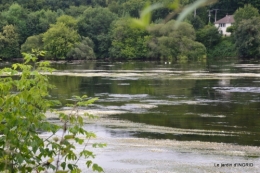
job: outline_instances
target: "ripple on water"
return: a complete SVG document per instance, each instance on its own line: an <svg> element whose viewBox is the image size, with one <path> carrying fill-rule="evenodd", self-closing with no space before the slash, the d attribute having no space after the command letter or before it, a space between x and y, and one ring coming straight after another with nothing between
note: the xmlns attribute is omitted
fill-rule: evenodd
<svg viewBox="0 0 260 173"><path fill-rule="evenodd" d="M146 100L142 100L139 102L143 102L154 105L180 105L184 104L191 105L208 105L208 103L219 103L228 102L230 101L216 100L199 99L193 100L156 100L148 99Z"/></svg>
<svg viewBox="0 0 260 173"><path fill-rule="evenodd" d="M125 85L130 85L130 83L119 83L118 85L124 86Z"/></svg>
<svg viewBox="0 0 260 173"><path fill-rule="evenodd" d="M260 93L260 87L213 87L211 88L221 92L223 91L228 92L232 92L247 93Z"/></svg>
<svg viewBox="0 0 260 173"><path fill-rule="evenodd" d="M199 114L200 117L211 118L224 118L227 116L223 115L219 115L205 114Z"/></svg>
<svg viewBox="0 0 260 173"><path fill-rule="evenodd" d="M140 104L124 104L126 105L118 106L104 106L103 109L112 110L122 110L123 112L136 113L142 113L147 112L148 109L156 108L158 106L154 105ZM102 107L101 108L102 110Z"/></svg>
<svg viewBox="0 0 260 173"><path fill-rule="evenodd" d="M148 94L132 94L134 95L130 94L111 94L108 96L112 97L121 98L141 98L148 97Z"/></svg>

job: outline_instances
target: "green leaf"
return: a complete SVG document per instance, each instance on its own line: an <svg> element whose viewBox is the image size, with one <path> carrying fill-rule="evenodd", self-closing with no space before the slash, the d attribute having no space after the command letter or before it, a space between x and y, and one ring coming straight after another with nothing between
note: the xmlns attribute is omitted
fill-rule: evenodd
<svg viewBox="0 0 260 173"><path fill-rule="evenodd" d="M164 6L160 3L158 3L151 5L149 4L151 3L146 3L146 4L140 15L140 19L132 19L131 22L131 26L136 28L145 29L148 27L151 21L152 13L152 11L160 8Z"/></svg>
<svg viewBox="0 0 260 173"><path fill-rule="evenodd" d="M83 144L84 143L84 139L76 138L75 137L75 141L80 144Z"/></svg>
<svg viewBox="0 0 260 173"><path fill-rule="evenodd" d="M95 143L91 146L94 148L98 148L96 147L102 148L107 146L107 144L103 143Z"/></svg>
<svg viewBox="0 0 260 173"><path fill-rule="evenodd" d="M73 169L73 165L72 164L68 164L68 168L72 171Z"/></svg>
<svg viewBox="0 0 260 173"><path fill-rule="evenodd" d="M87 167L89 168L92 164L93 162L90 160L89 159L86 163Z"/></svg>
<svg viewBox="0 0 260 173"><path fill-rule="evenodd" d="M82 98L82 99L86 99L88 96L87 95L83 95Z"/></svg>
<svg viewBox="0 0 260 173"><path fill-rule="evenodd" d="M18 66L17 64L13 64L12 67L15 71L16 70Z"/></svg>
<svg viewBox="0 0 260 173"><path fill-rule="evenodd" d="M218 0L198 0L193 3L185 7L181 13L179 15L176 21L177 21L175 25L173 26L176 28L178 28L181 22L182 21L193 11L199 7L205 4L206 3L212 2L216 2Z"/></svg>
<svg viewBox="0 0 260 173"><path fill-rule="evenodd" d="M94 156L93 152L86 150L84 150L80 152L80 156L86 156L84 157L89 158L90 157L95 158L95 154Z"/></svg>
<svg viewBox="0 0 260 173"><path fill-rule="evenodd" d="M98 166L100 165L95 164L94 163L92 167L93 171L104 172L102 168L103 167Z"/></svg>
<svg viewBox="0 0 260 173"><path fill-rule="evenodd" d="M47 160L48 163L52 163L54 160L54 158L51 158Z"/></svg>
<svg viewBox="0 0 260 173"><path fill-rule="evenodd" d="M81 173L82 171L78 168L74 169L73 170L71 173Z"/></svg>
<svg viewBox="0 0 260 173"><path fill-rule="evenodd" d="M75 137L75 135L66 135L65 134L64 139L74 139Z"/></svg>
<svg viewBox="0 0 260 173"><path fill-rule="evenodd" d="M17 154L16 158L18 163L21 164L23 163L24 159L21 155L22 154Z"/></svg>
<svg viewBox="0 0 260 173"><path fill-rule="evenodd" d="M64 171L66 167L66 162L63 162L61 165L61 166L63 169Z"/></svg>
<svg viewBox="0 0 260 173"><path fill-rule="evenodd" d="M70 171L61 170L59 170L54 173L68 173Z"/></svg>

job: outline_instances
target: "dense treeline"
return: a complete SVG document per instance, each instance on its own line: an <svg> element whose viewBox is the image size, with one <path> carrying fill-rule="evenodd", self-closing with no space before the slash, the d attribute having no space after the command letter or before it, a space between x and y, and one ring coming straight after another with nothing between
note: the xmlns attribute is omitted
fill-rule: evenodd
<svg viewBox="0 0 260 173"><path fill-rule="evenodd" d="M239 1L231 0L220 0L216 3L196 9L196 13L190 14L177 30L173 29L174 18L166 23L163 22L165 18L171 11L167 8L161 8L153 11L152 22L151 26L146 30L131 27L129 17L138 17L140 12L145 4L146 0L56 0L0 0L0 7L1 11L0 20L0 55L1 59L17 58L21 57L21 52L29 52L33 49L47 50L46 58L53 59L66 59L70 60L74 59L115 58L125 59L148 58L179 59L184 60L221 56L228 57L238 55L242 57L259 57L257 51L251 51L258 48L258 40L252 41L253 47L238 44L245 39L249 39L256 34L247 37L241 22L247 22L248 25L257 20L251 21L245 21L245 19L250 20L252 19L241 15L240 20L231 29L233 37L227 38L223 38L215 27L209 23L208 10L211 10L211 22L214 22L214 9L218 9L218 19L228 14L232 14L236 11L247 8L241 8L250 1L244 0ZM249 16L258 16L258 12L257 8L260 8L260 2L250 0L251 5L246 11L254 9L257 14L249 14ZM182 7L196 0L180 0ZM165 4L172 2L171 0L152 0L151 3L161 2ZM257 32L260 28L256 28Z"/></svg>

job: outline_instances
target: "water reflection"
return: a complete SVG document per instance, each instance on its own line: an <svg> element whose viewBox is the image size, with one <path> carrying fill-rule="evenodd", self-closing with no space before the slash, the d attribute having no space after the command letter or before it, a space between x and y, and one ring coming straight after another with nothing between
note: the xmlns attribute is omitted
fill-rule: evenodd
<svg viewBox="0 0 260 173"><path fill-rule="evenodd" d="M257 138L260 133L260 93L259 78L251 77L244 77L228 78L218 77L213 79L209 78L185 78L193 72L209 74L214 73L235 73L244 72L245 68L251 68L251 73L259 68L259 64L253 65L244 65L224 62L212 64L200 63L178 64L167 64L155 62L127 62L123 63L99 62L92 62L88 64L70 64L55 66L61 71L68 71L86 73L90 70L98 72L104 70L108 73L136 73L140 76L124 77L112 77L102 76L96 77L50 76L50 80L58 89L51 91L51 95L61 100L63 104L67 103L73 95L81 95L85 94L91 97L99 97L99 100L90 108L98 110L113 110L121 112L110 116L112 118L127 120L138 123L142 123L152 125L185 129L196 129L240 132L240 135L228 136L192 135L185 134L181 135L167 133L134 132L135 136L151 138L187 140L194 140L235 143L240 144L260 146L260 142ZM157 74L146 78L145 74L149 72ZM174 79L177 75L179 79Z"/></svg>

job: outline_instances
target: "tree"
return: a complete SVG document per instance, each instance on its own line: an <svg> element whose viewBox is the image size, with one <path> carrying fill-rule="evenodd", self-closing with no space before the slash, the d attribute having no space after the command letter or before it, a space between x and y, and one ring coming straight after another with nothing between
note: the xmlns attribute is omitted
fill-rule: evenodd
<svg viewBox="0 0 260 173"><path fill-rule="evenodd" d="M235 23L238 24L243 20L252 19L254 17L259 17L259 13L257 8L255 8L251 5L250 4L246 4L246 5L243 6L245 7L237 9L235 13L234 14Z"/></svg>
<svg viewBox="0 0 260 173"><path fill-rule="evenodd" d="M94 48L94 44L92 40L87 37L83 37L80 43L76 44L75 45L67 54L66 57L71 60L72 59L81 59L85 60L90 59L95 59L96 57L93 48Z"/></svg>
<svg viewBox="0 0 260 173"><path fill-rule="evenodd" d="M230 15L235 13L236 10L243 7L248 4L252 4L251 5L259 10L260 10L260 4L259 0L218 0L217 2L209 7L211 9L221 9L216 13L219 15L217 15L219 19L224 17L228 14Z"/></svg>
<svg viewBox="0 0 260 173"><path fill-rule="evenodd" d="M236 50L234 42L233 37L223 37L221 41L216 45L212 48L208 50L208 58L219 58L236 57L237 55Z"/></svg>
<svg viewBox="0 0 260 173"><path fill-rule="evenodd" d="M19 51L19 42L18 44L19 37L18 33L16 31L15 27L12 25L7 25L3 27L3 32L0 33L0 57L6 59L19 57L20 56Z"/></svg>
<svg viewBox="0 0 260 173"><path fill-rule="evenodd" d="M149 35L147 31L136 28L132 28L130 25L130 19L126 18L121 18L113 23L111 29L111 33L112 45L109 50L110 57L117 58L125 58L129 59L136 58L142 58L147 57L148 53L148 49L147 42L149 38Z"/></svg>
<svg viewBox="0 0 260 173"><path fill-rule="evenodd" d="M26 23L27 15L28 14L27 10L23 8L23 7L16 3L15 3L11 5L8 10L1 13L2 17L3 15L4 20L6 20L9 25L13 25L16 26L19 36L19 44L22 44L26 39L29 35L27 31Z"/></svg>
<svg viewBox="0 0 260 173"><path fill-rule="evenodd" d="M67 15L63 15L57 18L57 23L63 23L68 27L72 29L78 30L77 29L77 22L78 22L74 17Z"/></svg>
<svg viewBox="0 0 260 173"><path fill-rule="evenodd" d="M65 58L67 54L79 40L79 36L77 32L77 31L72 28L68 27L65 23L59 22L51 26L51 28L44 33L43 36L43 41L45 50L50 52L54 57L55 59L59 58L63 59Z"/></svg>
<svg viewBox="0 0 260 173"><path fill-rule="evenodd" d="M246 58L259 58L260 56L260 17L254 17L254 18L246 20L242 20L238 25L234 34L235 44L236 48L238 52L239 57Z"/></svg>
<svg viewBox="0 0 260 173"><path fill-rule="evenodd" d="M206 48L208 49L213 47L221 41L221 35L216 27L212 25L206 25L205 27L201 29L196 32L196 40L199 42L203 43Z"/></svg>
<svg viewBox="0 0 260 173"><path fill-rule="evenodd" d="M21 45L21 53L24 52L32 53L31 51L34 49L43 50L44 48L43 38L43 34L38 34L40 35L34 35L27 38L24 44Z"/></svg>
<svg viewBox="0 0 260 173"><path fill-rule="evenodd" d="M29 36L41 34L45 32L49 29L50 25L51 24L55 24L56 20L57 16L58 17L57 13L50 10L43 10L43 9L38 11L32 12L31 11L28 15L26 23L28 34Z"/></svg>
<svg viewBox="0 0 260 173"><path fill-rule="evenodd" d="M195 41L195 31L193 27L189 24L184 22L181 23L177 29L174 28L175 22L176 21L172 20L165 24L157 24L151 27L150 30L152 36L150 41L149 42L150 51L149 55L152 57L172 60L173 59L198 59L205 58L206 56L206 50L204 45Z"/></svg>
<svg viewBox="0 0 260 173"><path fill-rule="evenodd" d="M65 11L66 14L72 16L76 18L77 17L83 14L84 11L88 8L90 7L82 5L81 5L79 6L71 6L67 9Z"/></svg>
<svg viewBox="0 0 260 173"><path fill-rule="evenodd" d="M20 172L24 173L48 171L51 169L55 172L81 172L77 164L78 160L82 157L86 160L87 167L91 167L95 171L101 172L104 170L96 164L90 159L95 157L93 153L85 148L89 145L85 142L96 135L83 129L84 121L83 117L77 113L77 107L82 106L86 106L94 102L96 98L86 100L86 96L74 98L75 103L68 105L73 107L71 114L58 113L62 125L53 124L46 119L46 111L51 109L51 106L57 106L60 102L48 99L49 91L53 87L49 82L47 76L40 73L41 72L52 73L52 69L48 68L49 62L42 62L31 65L28 63L35 63L37 58L31 54L25 54L25 64L13 64L11 68L5 68L0 70L0 121L2 125L0 127L0 172ZM40 137L39 131L47 132L51 135L46 138ZM81 145L83 149L77 154L75 151L75 144ZM93 147L103 147L105 144L93 144ZM60 136L55 134L59 131L63 132ZM38 52L40 55L44 52Z"/></svg>
<svg viewBox="0 0 260 173"><path fill-rule="evenodd" d="M88 9L84 11L83 15L79 18L78 27L79 25L79 33L81 36L88 37L95 43L94 51L98 58L102 58L110 56L108 54L109 47L111 46L111 40L108 33L109 31L110 25L117 17L117 15L113 13L107 8L98 7L96 8L88 8Z"/></svg>
<svg viewBox="0 0 260 173"><path fill-rule="evenodd" d="M201 18L197 15L194 17L192 14L189 18L190 23L191 23L195 30L197 30L202 29L205 25L205 24Z"/></svg>

